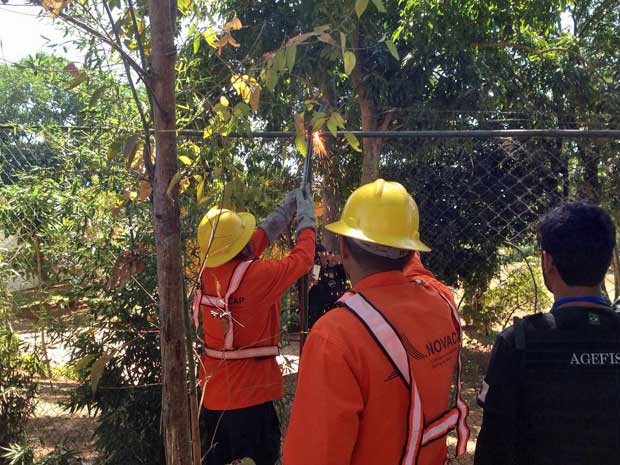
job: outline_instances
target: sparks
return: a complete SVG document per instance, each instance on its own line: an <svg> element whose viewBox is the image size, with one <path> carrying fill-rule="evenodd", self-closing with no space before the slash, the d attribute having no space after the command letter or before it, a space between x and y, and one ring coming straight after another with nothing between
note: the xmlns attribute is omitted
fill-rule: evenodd
<svg viewBox="0 0 620 465"><path fill-rule="evenodd" d="M312 137L313 141L313 152L320 157L324 157L328 155L328 152L323 140L319 132L314 132Z"/></svg>

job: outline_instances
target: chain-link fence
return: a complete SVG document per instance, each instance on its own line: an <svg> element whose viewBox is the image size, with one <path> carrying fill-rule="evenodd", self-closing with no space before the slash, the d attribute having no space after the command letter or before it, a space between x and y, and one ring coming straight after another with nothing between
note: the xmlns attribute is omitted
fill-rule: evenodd
<svg viewBox="0 0 620 465"><path fill-rule="evenodd" d="M133 135L119 135L116 153L108 152L95 169L74 156L73 146L80 134L65 134L59 140L32 133L0 131L0 248L4 313L11 314L10 326L27 346L21 354L36 353L41 362L36 371L39 383L35 410L26 430L38 455L61 445L76 451L84 463L93 459L96 445L100 450L116 437L102 435L100 430L121 429L132 423L137 404L146 412L158 411L158 355L156 295L148 186ZM437 132L425 138L412 133L408 138L383 133L381 176L403 183L414 196L420 209L422 239L434 249L422 258L429 268L454 288L466 321L490 331L509 321L511 314L544 310L547 301L538 269L534 227L541 215L564 200L582 198L600 204L620 221L620 199L617 191L620 141L610 137L478 137L474 133L457 138ZM297 185L300 161L291 138L213 139L206 145L190 136L180 139L181 154L193 143L201 145L201 155L182 165L182 206L188 290L196 279L195 228L202 212L217 203L246 208L264 217L286 190ZM321 221L325 221L329 204L338 208L358 184L362 156L326 142L324 154L315 152L315 199L326 204ZM618 298L617 258L606 286L610 299ZM285 308L297 307L293 293L285 297ZM126 437L127 442L148 443L148 436ZM282 254L290 244L283 240L271 253ZM140 422L154 424L157 433L158 419L141 417ZM286 385L290 400L294 387L294 379ZM292 312L283 319L287 326ZM145 454L162 454L160 449Z"/></svg>

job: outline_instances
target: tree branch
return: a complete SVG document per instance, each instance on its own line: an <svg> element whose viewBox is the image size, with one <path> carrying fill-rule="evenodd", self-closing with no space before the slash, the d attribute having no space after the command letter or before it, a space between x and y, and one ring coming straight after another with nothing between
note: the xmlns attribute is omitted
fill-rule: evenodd
<svg viewBox="0 0 620 465"><path fill-rule="evenodd" d="M150 134L150 127L147 120L134 83L131 74L130 64L125 59L123 61L127 77L136 106L143 126L145 149L143 155L145 167L149 176L150 180L153 180L154 173L154 169L151 157ZM103 0L103 5L107 15L116 40L117 49L122 49L122 44L120 35L117 29L107 0ZM147 86L148 89L148 83L144 80L143 80ZM139 34L137 28L136 26L136 34ZM153 93L149 91L149 96Z"/></svg>
<svg viewBox="0 0 620 465"><path fill-rule="evenodd" d="M141 78L146 82L145 77L146 73L134 59L129 55L112 40L86 24L64 13L60 13L58 16L62 18L64 21L101 40L119 53L122 57L124 61L126 60Z"/></svg>
<svg viewBox="0 0 620 465"><path fill-rule="evenodd" d="M513 48L537 54L539 57L543 58L545 53L560 52L564 52L576 58L583 63L587 65L587 63L584 57L575 51L562 47L555 47L539 50L527 45L508 41L502 41L504 42L488 43L473 43L472 46L480 48Z"/></svg>

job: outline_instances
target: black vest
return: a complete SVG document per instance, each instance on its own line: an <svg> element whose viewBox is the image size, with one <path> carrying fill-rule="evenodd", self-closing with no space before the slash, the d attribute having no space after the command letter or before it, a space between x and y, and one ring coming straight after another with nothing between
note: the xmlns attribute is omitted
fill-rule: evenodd
<svg viewBox="0 0 620 465"><path fill-rule="evenodd" d="M515 343L520 359L521 385L520 420L520 463L530 465L620 465L620 317L609 309L571 308L558 309L552 313L539 314L515 320Z"/></svg>

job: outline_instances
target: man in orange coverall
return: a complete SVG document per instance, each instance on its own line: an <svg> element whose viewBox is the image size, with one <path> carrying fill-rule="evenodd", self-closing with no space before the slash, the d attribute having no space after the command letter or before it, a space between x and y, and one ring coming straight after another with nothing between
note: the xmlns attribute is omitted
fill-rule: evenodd
<svg viewBox="0 0 620 465"><path fill-rule="evenodd" d="M194 323L201 321L204 332L204 352L201 358L200 378L203 389L203 422L206 432L203 436L203 465L221 465L247 457L252 458L257 465L273 465L279 459L280 445L279 423L272 401L283 396L282 374L276 361L280 330L280 302L282 294L301 276L308 273L313 263L315 244L315 226L314 207L308 186L290 193L267 219L255 231L255 220L252 214L215 209L208 212L200 223L198 237L205 268L201 275L201 287L194 299ZM288 256L278 260L263 260L259 258L266 248L277 239L292 219L296 214L297 243Z"/></svg>
<svg viewBox="0 0 620 465"><path fill-rule="evenodd" d="M467 408L460 395L460 329L458 316L451 300L430 277L421 275L412 264L412 282L403 273L403 267L412 260L412 250L430 250L419 238L419 215L416 203L401 184L379 180L359 188L351 194L342 212L340 221L327 225L327 229L340 235L340 253L353 287L339 301L340 308L332 309L315 324L306 343L301 360L298 385L284 447L284 465L443 465L447 459L446 434L456 427L458 435L457 454L464 454L469 433L465 422ZM455 392L451 392L454 371L458 374ZM449 404L453 393L456 401L454 408Z"/></svg>

